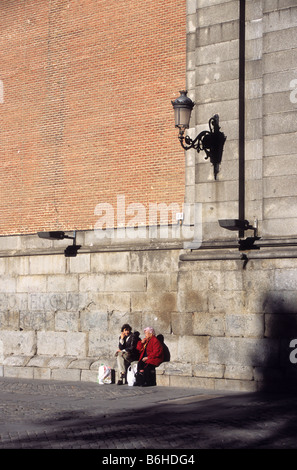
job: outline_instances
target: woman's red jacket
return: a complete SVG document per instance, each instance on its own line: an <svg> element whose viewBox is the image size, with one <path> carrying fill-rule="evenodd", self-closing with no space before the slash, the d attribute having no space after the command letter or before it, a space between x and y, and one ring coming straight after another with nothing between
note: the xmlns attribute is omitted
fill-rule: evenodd
<svg viewBox="0 0 297 470"><path fill-rule="evenodd" d="M145 345L140 342L142 341L138 341L137 346L137 350L140 351L140 355L139 360L141 360L144 354L145 350L146 349L147 358L146 362L147 364L151 364L157 367L158 366L163 362L164 356L163 347L159 340L154 336L152 336L147 344L145 349L144 347Z"/></svg>

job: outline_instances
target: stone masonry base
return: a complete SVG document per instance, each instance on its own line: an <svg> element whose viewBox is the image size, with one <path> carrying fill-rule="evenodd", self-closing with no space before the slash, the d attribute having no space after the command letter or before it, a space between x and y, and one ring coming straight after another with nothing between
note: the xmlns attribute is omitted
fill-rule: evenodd
<svg viewBox="0 0 297 470"><path fill-rule="evenodd" d="M0 365L0 377L27 379L75 381L84 381L97 383L98 371L100 365L104 363L113 368L114 364L109 359L87 358L78 359L74 357L26 356L10 356L5 358L2 365ZM174 363L162 363L156 370L157 386L167 386L182 387L213 390L224 390L248 392L252 392L261 389L261 382L246 380L238 380L215 377L212 378L187 375L176 375L177 364L175 368ZM117 380L117 374L115 370L115 383Z"/></svg>

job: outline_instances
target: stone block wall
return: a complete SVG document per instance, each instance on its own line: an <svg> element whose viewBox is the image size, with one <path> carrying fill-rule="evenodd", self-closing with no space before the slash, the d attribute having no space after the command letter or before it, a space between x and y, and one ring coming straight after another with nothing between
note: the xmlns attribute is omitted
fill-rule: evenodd
<svg viewBox="0 0 297 470"><path fill-rule="evenodd" d="M128 322L143 335L144 326L153 325L157 335L162 335L171 358L156 369L158 385L195 387L206 389L252 391L281 384L295 384L297 366L290 361L290 341L296 337L297 313L296 303L297 283L296 261L293 257L273 259L256 257L246 263L236 255L233 259L217 260L186 259L182 249L163 249L153 248L112 251L92 251L85 243L84 250L75 258L65 258L63 253L19 251L18 256L10 251L0 258L1 281L0 304L0 374L9 377L96 381L99 366L102 361L114 367L119 332L122 324ZM90 240L90 233L80 234L82 240ZM27 246L26 237L20 237L21 246Z"/></svg>
<svg viewBox="0 0 297 470"><path fill-rule="evenodd" d="M156 325L156 332L170 335L171 312L176 312L177 296L177 271L179 250L169 251L125 251L81 253L75 258L65 258L64 254L46 253L35 254L26 249L26 237L17 237L25 251L17 256L6 250L4 256L0 258L0 358L2 375L38 378L63 378L67 380L96 380L99 365L102 361L114 366L119 334L122 324L128 322L137 330L143 334L143 328L148 325ZM5 237L1 239L2 246L10 247L11 237ZM36 237L36 247L40 242L40 248L43 242Z"/></svg>
<svg viewBox="0 0 297 470"><path fill-rule="evenodd" d="M296 184L296 151L295 146L297 134L296 113L297 109L296 38L297 5L294 0L275 1L255 0L245 0L245 7L245 203L245 218L252 223L257 218L261 237L295 237L297 232L295 204L297 195ZM192 138L199 132L208 128L208 121L215 113L219 114L221 129L227 137L218 181L214 181L211 166L200 154L188 152L186 156L186 201L203 203L204 230L204 240L232 239L234 234L220 229L217 220L238 218L239 190L239 65L239 37L240 1L212 0L205 1L187 0L187 86L190 96L196 103L189 132Z"/></svg>

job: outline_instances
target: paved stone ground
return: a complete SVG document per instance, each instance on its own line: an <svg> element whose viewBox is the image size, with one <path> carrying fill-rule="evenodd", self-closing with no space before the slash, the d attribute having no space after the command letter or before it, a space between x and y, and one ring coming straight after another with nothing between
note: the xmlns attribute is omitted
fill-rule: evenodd
<svg viewBox="0 0 297 470"><path fill-rule="evenodd" d="M295 394L269 394L218 392L201 390L164 387L149 387L145 388L111 385L99 385L95 383L27 380L0 378L0 449L72 449L141 450L156 449L175 452L184 449L297 449L297 411Z"/></svg>

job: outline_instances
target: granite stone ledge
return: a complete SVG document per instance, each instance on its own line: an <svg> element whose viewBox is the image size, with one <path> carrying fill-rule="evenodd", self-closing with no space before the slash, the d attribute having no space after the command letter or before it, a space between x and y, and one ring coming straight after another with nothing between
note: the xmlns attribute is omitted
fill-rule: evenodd
<svg viewBox="0 0 297 470"><path fill-rule="evenodd" d="M157 372L156 379L157 386L169 386L170 377L168 376L162 375L158 375L158 373Z"/></svg>
<svg viewBox="0 0 297 470"><path fill-rule="evenodd" d="M160 366L162 372L163 371L166 376L167 375L189 376L191 377L192 375L192 365L189 363L167 362L169 363L164 363L159 366L156 369L157 372Z"/></svg>
<svg viewBox="0 0 297 470"><path fill-rule="evenodd" d="M97 382L98 375L98 371L92 370L81 370L81 375L80 379L81 381L92 382Z"/></svg>
<svg viewBox="0 0 297 470"><path fill-rule="evenodd" d="M49 362L52 358L52 356L33 356L29 361L27 365L28 367L43 368L47 368Z"/></svg>
<svg viewBox="0 0 297 470"><path fill-rule="evenodd" d="M70 363L68 367L69 369L73 369L90 370L91 367L94 362L97 362L97 358L80 358L75 360L74 360Z"/></svg>
<svg viewBox="0 0 297 470"><path fill-rule="evenodd" d="M48 363L48 367L52 369L67 369L70 364L77 358L75 357L64 356L64 357L52 357Z"/></svg>
<svg viewBox="0 0 297 470"><path fill-rule="evenodd" d="M24 366L26 367L7 366L4 366L4 377L13 378L18 378L33 379L34 377L34 370L35 369Z"/></svg>
<svg viewBox="0 0 297 470"><path fill-rule="evenodd" d="M51 377L53 380L74 381L80 381L81 377L81 370L79 369L75 369L57 368L58 369L53 369L51 372Z"/></svg>
<svg viewBox="0 0 297 470"><path fill-rule="evenodd" d="M213 390L215 387L215 379L209 378L194 377L186 376L182 376L170 375L169 378L169 386L180 387L195 388L200 389L208 389Z"/></svg>
<svg viewBox="0 0 297 470"><path fill-rule="evenodd" d="M225 369L225 366L221 364L216 364L202 363L193 366L193 375L197 377L212 378L223 378Z"/></svg>
<svg viewBox="0 0 297 470"><path fill-rule="evenodd" d="M3 364L4 366L23 367L27 366L30 360L31 360L31 356L20 356L10 355L12 356L8 356L4 359Z"/></svg>
<svg viewBox="0 0 297 470"><path fill-rule="evenodd" d="M235 392L233 391L244 392L254 392L258 390L257 382L248 380L216 379L215 378L214 387L215 390L230 391Z"/></svg>
<svg viewBox="0 0 297 470"><path fill-rule="evenodd" d="M33 378L37 380L50 380L51 378L51 369L44 367L33 367Z"/></svg>
<svg viewBox="0 0 297 470"><path fill-rule="evenodd" d="M113 369L115 365L115 358L105 357L103 357L99 359L95 359L97 360L91 364L90 369L91 370L96 370L98 371L100 365L103 364L104 364L112 368Z"/></svg>

